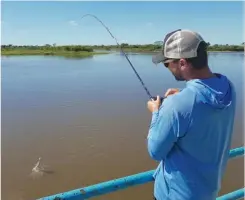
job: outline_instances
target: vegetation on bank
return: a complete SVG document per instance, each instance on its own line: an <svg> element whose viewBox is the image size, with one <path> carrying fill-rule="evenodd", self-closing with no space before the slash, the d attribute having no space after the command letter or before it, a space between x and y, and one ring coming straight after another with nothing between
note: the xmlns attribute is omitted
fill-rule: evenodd
<svg viewBox="0 0 245 200"><path fill-rule="evenodd" d="M106 51L121 51L116 45L96 45L90 46L76 45L56 46L56 44L51 45L47 44L39 47L38 45L29 46L1 45L1 51L2 55L54 55L72 57L85 57L100 54L109 53ZM121 45L125 52L148 53L160 51L162 47L160 42L155 42L154 44L138 45L130 45L123 42ZM244 51L244 42L240 45L220 45L216 44L212 45L208 43L208 51L222 51L220 52L226 51L235 52ZM103 50L105 52L100 52L99 50Z"/></svg>
<svg viewBox="0 0 245 200"><path fill-rule="evenodd" d="M1 45L1 54L6 56L15 55L47 55L51 56L53 55L57 56L72 57L80 57L82 58L100 54L104 54L107 52L94 52L93 48L84 46L77 45L69 46L54 46L49 45L41 46L23 46L5 45Z"/></svg>
<svg viewBox="0 0 245 200"><path fill-rule="evenodd" d="M162 47L162 43L160 42L155 42L154 44L138 45L130 45L126 43L122 43L121 45L122 47L125 51L138 52L153 52L160 51ZM227 45L221 45L217 44L211 45L209 42L208 45L208 51L244 51L244 43L243 43L240 45L231 45L225 44ZM116 45L106 45L108 46L100 45L101 46L96 45L95 46L91 46L92 48L97 49L113 50L117 50L118 49Z"/></svg>

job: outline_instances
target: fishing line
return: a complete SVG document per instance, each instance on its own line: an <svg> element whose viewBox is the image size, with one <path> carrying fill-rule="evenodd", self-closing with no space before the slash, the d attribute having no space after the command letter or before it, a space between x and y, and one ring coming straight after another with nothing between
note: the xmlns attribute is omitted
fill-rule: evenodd
<svg viewBox="0 0 245 200"><path fill-rule="evenodd" d="M108 27L97 17L94 15L90 14L86 14L82 16L81 19L88 16L92 17L101 23L102 26L107 30L111 37L115 40L117 45L120 49L124 56L125 56L131 67L135 73L137 77L141 83L146 92L150 99L155 100L156 100L156 97L153 97L150 93L146 86L145 85L143 81L139 75L131 62L126 54L123 50L121 46L118 42L117 40L110 31Z"/></svg>

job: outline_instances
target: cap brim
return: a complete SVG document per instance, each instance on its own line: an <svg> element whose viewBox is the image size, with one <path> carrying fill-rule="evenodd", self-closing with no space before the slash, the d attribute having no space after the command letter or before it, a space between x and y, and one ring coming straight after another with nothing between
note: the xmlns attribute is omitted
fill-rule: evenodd
<svg viewBox="0 0 245 200"><path fill-rule="evenodd" d="M158 54L152 57L152 61L154 64L158 64L162 62L163 63L169 63L173 61L174 60L166 57L161 53Z"/></svg>
<svg viewBox="0 0 245 200"><path fill-rule="evenodd" d="M166 57L161 53L163 52L161 52L153 56L152 57L152 62L155 64L159 64L159 63L164 61L165 59L166 61Z"/></svg>

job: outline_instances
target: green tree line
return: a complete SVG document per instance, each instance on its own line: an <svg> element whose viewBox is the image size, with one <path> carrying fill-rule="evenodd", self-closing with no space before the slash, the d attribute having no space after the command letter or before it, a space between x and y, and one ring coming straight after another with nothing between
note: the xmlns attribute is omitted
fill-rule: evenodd
<svg viewBox="0 0 245 200"><path fill-rule="evenodd" d="M57 46L55 44L51 45L47 44L42 46L36 45L25 45L21 46L13 45L9 44L11 45L1 45L2 50L40 50L57 51L62 51L85 52L93 52L93 48L88 46L77 45L73 45Z"/></svg>
<svg viewBox="0 0 245 200"><path fill-rule="evenodd" d="M51 44L41 45L27 45L19 46L10 44L8 45L1 45L1 47L3 51L14 50L39 50L58 51L79 52L93 52L93 51L98 49L109 50L117 50L119 46L115 45L70 45L58 46L55 44L49 45ZM162 46L162 43L157 41L153 44L143 44L145 45L137 44L133 44L122 43L121 45L123 49L139 51L157 51L161 50ZM208 51L244 51L244 42L240 45L216 44L212 45L208 42Z"/></svg>

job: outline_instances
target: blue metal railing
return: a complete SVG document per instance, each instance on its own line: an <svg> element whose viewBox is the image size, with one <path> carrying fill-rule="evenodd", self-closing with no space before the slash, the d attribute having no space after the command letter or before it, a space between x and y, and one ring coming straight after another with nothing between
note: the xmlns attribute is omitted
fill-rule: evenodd
<svg viewBox="0 0 245 200"><path fill-rule="evenodd" d="M233 200L242 199L240 198L244 197L244 192L245 188L241 188L241 189L234 191L230 193L224 195L217 198L216 200Z"/></svg>
<svg viewBox="0 0 245 200"><path fill-rule="evenodd" d="M98 196L109 193L127 188L133 186L144 184L153 181L153 173L156 171L154 170L144 172L140 173L105 182L100 183L82 188L77 189L58 194L57 194L50 196L41 198L38 200L64 200L62 199L76 200L80 199L80 200ZM244 197L244 188L235 191L224 195L217 198L216 200L233 200L238 199ZM244 155L244 147L240 147L230 150L230 152L229 157L232 158L239 157Z"/></svg>

